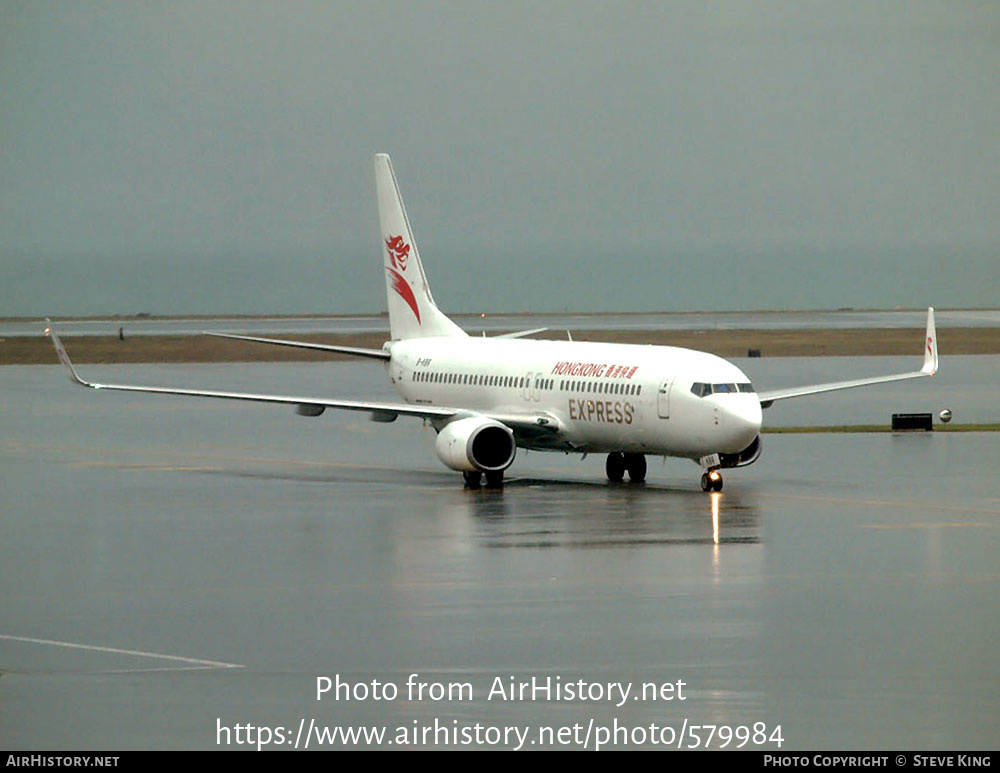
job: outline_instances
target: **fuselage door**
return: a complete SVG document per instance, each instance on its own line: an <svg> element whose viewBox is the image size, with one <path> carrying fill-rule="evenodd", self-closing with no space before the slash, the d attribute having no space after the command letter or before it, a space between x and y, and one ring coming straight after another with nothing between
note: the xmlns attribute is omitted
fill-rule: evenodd
<svg viewBox="0 0 1000 773"><path fill-rule="evenodd" d="M658 391L657 401L658 409L658 414L660 418L668 419L670 417L669 406L669 400L672 383L670 379L666 379L661 384Z"/></svg>

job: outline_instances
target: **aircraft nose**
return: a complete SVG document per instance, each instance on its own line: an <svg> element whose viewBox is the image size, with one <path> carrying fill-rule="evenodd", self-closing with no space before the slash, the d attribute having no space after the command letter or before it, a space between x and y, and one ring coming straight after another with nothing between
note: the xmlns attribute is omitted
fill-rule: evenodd
<svg viewBox="0 0 1000 773"><path fill-rule="evenodd" d="M743 450L752 443L759 433L762 422L762 412L760 404L755 394L740 395L739 401L733 401L726 406L723 424L731 447L728 452L733 453Z"/></svg>

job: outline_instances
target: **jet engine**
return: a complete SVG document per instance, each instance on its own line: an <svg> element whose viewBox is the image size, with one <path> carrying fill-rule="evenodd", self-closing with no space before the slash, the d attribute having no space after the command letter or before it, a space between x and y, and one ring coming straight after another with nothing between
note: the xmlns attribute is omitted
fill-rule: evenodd
<svg viewBox="0 0 1000 773"><path fill-rule="evenodd" d="M514 459L516 448L513 432L500 422L481 417L471 417L450 422L438 434L434 449L442 462L453 470L486 472L501 471L510 466Z"/></svg>
<svg viewBox="0 0 1000 773"><path fill-rule="evenodd" d="M750 465L758 459L762 451L762 441L760 435L757 435L750 445L746 448L739 452L734 454L719 454L722 468L732 468Z"/></svg>

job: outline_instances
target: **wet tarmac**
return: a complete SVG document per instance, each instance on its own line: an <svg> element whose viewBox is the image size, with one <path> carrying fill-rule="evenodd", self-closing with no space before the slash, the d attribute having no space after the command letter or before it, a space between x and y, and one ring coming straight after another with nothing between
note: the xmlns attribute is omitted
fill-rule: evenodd
<svg viewBox="0 0 1000 773"><path fill-rule="evenodd" d="M341 413L306 419L285 408L157 396L99 393L72 387L58 367L0 367L0 742L7 749L215 748L238 724L290 729L286 749L301 726L530 727L526 745L561 746L536 734L544 727L591 727L590 749L601 726L667 727L679 735L692 725L781 728L782 749L995 748L999 718L1000 481L994 473L998 434L768 435L758 464L727 473L725 492L712 496L699 491L696 465L652 458L646 486L614 485L603 480L603 459L520 452L503 491L469 491L433 455L433 431L412 420L385 425ZM84 375L111 381L389 398L392 394L379 365L85 366ZM793 403L814 408L814 423L843 423L851 411L951 407L958 421L995 420L995 357L945 359L939 378L868 391ZM503 684L553 677L562 683L683 684L684 701L601 695L572 700L488 698L498 676ZM316 678L337 676L352 684L391 683L400 691L394 700L316 698ZM756 362L773 387L812 381L813 360ZM419 700L405 691L410 673L425 683L469 683L472 700ZM843 377L894 368L895 357L841 363ZM765 422L783 421L777 405L765 412Z"/></svg>

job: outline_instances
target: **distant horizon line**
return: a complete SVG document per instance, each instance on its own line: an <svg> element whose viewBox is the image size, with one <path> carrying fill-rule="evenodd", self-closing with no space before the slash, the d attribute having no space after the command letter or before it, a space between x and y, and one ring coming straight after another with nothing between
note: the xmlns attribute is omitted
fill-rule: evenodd
<svg viewBox="0 0 1000 773"><path fill-rule="evenodd" d="M211 313L165 314L141 312L128 314L62 315L57 314L0 316L0 323L15 323L44 322L46 318L61 322L134 321L149 321L153 320L174 321L266 319L283 320L305 319L388 318L388 311L374 312L350 312L336 313L314 312L288 313ZM738 309L716 310L711 309L663 310L595 311L576 310L523 311L446 312L449 317L461 318L486 319L493 317L529 317L558 316L578 314L591 317L706 314L724 315L745 314L867 313L923 312L927 306L897 307L843 307L832 308L754 309ZM942 307L934 306L937 312L953 312L1000 311L999 306Z"/></svg>

